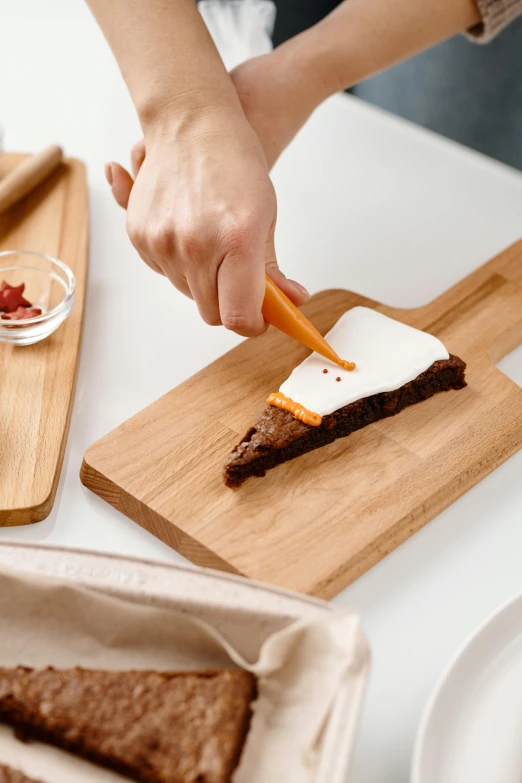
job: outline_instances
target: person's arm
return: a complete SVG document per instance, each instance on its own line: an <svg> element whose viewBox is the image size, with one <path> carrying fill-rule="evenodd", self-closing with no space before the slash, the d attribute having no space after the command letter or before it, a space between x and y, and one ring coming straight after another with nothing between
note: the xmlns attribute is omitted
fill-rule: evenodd
<svg viewBox="0 0 522 783"><path fill-rule="evenodd" d="M225 108L237 112L240 106L229 77L193 0L90 0L86 0L112 49L129 90L145 133L152 130L156 133L169 128L171 119L181 112L185 115L188 109L196 113L202 109Z"/></svg>
<svg viewBox="0 0 522 783"><path fill-rule="evenodd" d="M475 0L391 0L346 0L337 9L307 33L293 39L280 54L291 59L295 57L317 72L317 77L322 83L325 96L347 88L464 30L471 28L482 19Z"/></svg>
<svg viewBox="0 0 522 783"><path fill-rule="evenodd" d="M281 45L269 54L246 62L234 70L231 75L247 117L261 140L271 166L312 112L326 98L458 33L473 27L482 20L476 0L354 0L346 0L319 23Z"/></svg>
<svg viewBox="0 0 522 783"><path fill-rule="evenodd" d="M129 236L143 259L155 270L166 275L175 286L195 299L201 314L209 324L222 324L244 335L260 334L265 328L261 310L265 287L265 268L297 304L308 297L277 270L273 238L276 216L276 200L261 144L246 119L235 90L193 0L87 0L114 53L133 100L143 129L146 154L129 197L127 220Z"/></svg>

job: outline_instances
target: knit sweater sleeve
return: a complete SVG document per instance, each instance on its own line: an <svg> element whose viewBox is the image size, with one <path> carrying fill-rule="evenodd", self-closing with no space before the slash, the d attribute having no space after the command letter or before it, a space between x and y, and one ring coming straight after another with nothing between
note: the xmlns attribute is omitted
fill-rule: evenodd
<svg viewBox="0 0 522 783"><path fill-rule="evenodd" d="M482 22L467 32L467 34L470 39L478 43L487 43L493 38L505 27L518 16L522 14L522 0L476 0L478 6L482 16Z"/></svg>

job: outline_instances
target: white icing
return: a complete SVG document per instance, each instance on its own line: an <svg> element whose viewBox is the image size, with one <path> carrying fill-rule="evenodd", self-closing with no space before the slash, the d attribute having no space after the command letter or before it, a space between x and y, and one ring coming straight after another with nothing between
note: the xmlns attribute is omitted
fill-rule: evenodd
<svg viewBox="0 0 522 783"><path fill-rule="evenodd" d="M309 410L324 416L348 404L375 394L396 390L414 379L438 360L447 360L450 355L440 340L433 336L397 321L371 309L358 306L346 312L325 337L341 359L356 362L355 371L346 371L315 353L306 358L280 387L280 391ZM328 373L322 373L326 367Z"/></svg>

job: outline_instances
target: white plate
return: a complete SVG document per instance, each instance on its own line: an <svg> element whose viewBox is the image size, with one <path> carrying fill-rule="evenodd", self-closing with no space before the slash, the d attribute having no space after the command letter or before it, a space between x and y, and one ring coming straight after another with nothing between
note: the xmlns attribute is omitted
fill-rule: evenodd
<svg viewBox="0 0 522 783"><path fill-rule="evenodd" d="M416 739L412 769L412 783L520 783L522 779L522 594L499 610L469 639L450 664L432 693L424 712Z"/></svg>

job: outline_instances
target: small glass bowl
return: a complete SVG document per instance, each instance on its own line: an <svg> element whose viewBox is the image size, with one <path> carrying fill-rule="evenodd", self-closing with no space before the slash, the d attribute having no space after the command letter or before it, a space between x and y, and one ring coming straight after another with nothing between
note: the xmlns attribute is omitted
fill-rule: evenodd
<svg viewBox="0 0 522 783"><path fill-rule="evenodd" d="M33 306L41 309L41 315L12 321L1 318L4 313L0 313L0 343L7 343L18 346L34 344L46 338L53 333L68 316L74 304L76 283L74 275L65 263L48 255L26 250L7 250L0 253L0 284L5 282L12 286L17 286L24 282L25 288L23 295Z"/></svg>

